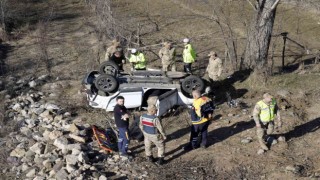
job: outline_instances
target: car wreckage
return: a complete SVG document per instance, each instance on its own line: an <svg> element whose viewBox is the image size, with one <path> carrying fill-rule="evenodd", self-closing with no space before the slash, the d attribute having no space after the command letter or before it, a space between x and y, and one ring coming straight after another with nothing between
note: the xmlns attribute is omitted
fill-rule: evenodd
<svg viewBox="0 0 320 180"><path fill-rule="evenodd" d="M152 96L157 96L157 100L156 105L158 109L157 115L160 116L164 115L168 110L177 105L191 105L193 101L191 94L194 89L198 89L203 92L204 92L206 88L203 79L199 78L199 77L182 72L164 72L160 70L133 71L130 73L124 73L119 71L118 65L111 61L106 61L100 65L99 71L92 71L86 74L82 82L82 83L86 89L87 97L90 106L94 108L99 108L106 109L106 111L113 111L116 101L116 96L123 96L125 99L125 106L128 108L146 108L148 98Z"/></svg>

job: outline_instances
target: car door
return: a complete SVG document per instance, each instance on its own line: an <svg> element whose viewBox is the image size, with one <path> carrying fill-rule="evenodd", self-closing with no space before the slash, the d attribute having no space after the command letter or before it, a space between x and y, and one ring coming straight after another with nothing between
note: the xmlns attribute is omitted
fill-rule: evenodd
<svg viewBox="0 0 320 180"><path fill-rule="evenodd" d="M157 101L156 105L158 109L157 116L161 116L168 112L168 110L172 108L173 106L177 105L178 101L178 93L177 89L173 89L175 90L171 90L159 96Z"/></svg>
<svg viewBox="0 0 320 180"><path fill-rule="evenodd" d="M111 99L106 108L107 111L112 111L117 102L116 101L116 97L119 96L123 96L125 100L124 106L125 105L127 109L132 108L136 108L141 106L143 92L141 88L142 87L137 87L139 88L129 88L121 89L118 94Z"/></svg>

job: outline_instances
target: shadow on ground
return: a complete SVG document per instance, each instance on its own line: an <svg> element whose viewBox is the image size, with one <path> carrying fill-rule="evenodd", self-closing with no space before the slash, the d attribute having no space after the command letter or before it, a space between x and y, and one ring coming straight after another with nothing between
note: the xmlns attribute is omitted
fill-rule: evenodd
<svg viewBox="0 0 320 180"><path fill-rule="evenodd" d="M229 100L231 99L235 99L240 98L245 95L248 91L247 89L236 89L233 85L237 82L242 82L246 80L250 75L252 71L250 70L244 70L242 71L237 71L233 73L233 74L221 81L217 82L205 82L211 84L211 89L213 90L213 94L215 97L216 104L222 104L225 102L231 101Z"/></svg>
<svg viewBox="0 0 320 180"><path fill-rule="evenodd" d="M315 132L316 131L320 129L320 117L298 126L297 126L292 130L284 134L284 135L286 138L286 140L288 140L301 137L309 133Z"/></svg>
<svg viewBox="0 0 320 180"><path fill-rule="evenodd" d="M13 47L8 44L0 44L0 76L6 74L8 70L8 69L7 65L5 61L9 52L11 51Z"/></svg>
<svg viewBox="0 0 320 180"><path fill-rule="evenodd" d="M208 146L210 146L217 142L219 142L223 141L232 136L247 130L252 128L256 126L255 125L254 121L241 121L226 127L222 127L214 130L208 133Z"/></svg>

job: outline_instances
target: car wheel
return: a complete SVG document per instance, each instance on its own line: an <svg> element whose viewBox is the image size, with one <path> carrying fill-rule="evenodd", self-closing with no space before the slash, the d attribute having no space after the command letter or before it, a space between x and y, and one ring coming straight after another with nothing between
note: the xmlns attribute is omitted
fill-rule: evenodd
<svg viewBox="0 0 320 180"><path fill-rule="evenodd" d="M205 90L204 89L204 83L202 79L196 76L191 75L191 76L186 77L182 82L181 87L183 91L189 94L191 94L193 90L197 89L201 91Z"/></svg>
<svg viewBox="0 0 320 180"><path fill-rule="evenodd" d="M106 74L102 75L101 75L96 78L95 82L95 86L96 86L98 90L100 90L104 92L113 92L117 90L119 84L116 79L113 76Z"/></svg>
<svg viewBox="0 0 320 180"><path fill-rule="evenodd" d="M118 71L119 71L119 67L115 62L111 61L106 61L104 62L100 65L100 69L99 70L100 74L106 74L114 76L116 76Z"/></svg>

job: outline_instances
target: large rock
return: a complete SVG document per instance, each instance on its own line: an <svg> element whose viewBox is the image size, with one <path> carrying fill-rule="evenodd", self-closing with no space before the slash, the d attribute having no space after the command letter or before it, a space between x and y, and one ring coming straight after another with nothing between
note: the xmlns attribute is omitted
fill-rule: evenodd
<svg viewBox="0 0 320 180"><path fill-rule="evenodd" d="M288 165L287 167L286 165L286 169L285 167L286 171L290 171L294 173L298 173L302 170L302 166L296 165Z"/></svg>
<svg viewBox="0 0 320 180"><path fill-rule="evenodd" d="M51 103L47 103L45 106L46 109L51 111L54 110L59 110L60 108L56 105Z"/></svg>
<svg viewBox="0 0 320 180"><path fill-rule="evenodd" d="M35 155L35 157L33 161L33 162L39 166L42 166L43 161L45 160L42 156L40 157L39 155Z"/></svg>
<svg viewBox="0 0 320 180"><path fill-rule="evenodd" d="M68 179L68 174L66 170L64 169L59 170L55 175L55 178L58 180L64 180Z"/></svg>
<svg viewBox="0 0 320 180"><path fill-rule="evenodd" d="M69 134L69 137L79 142L84 143L86 142L85 138L83 137L72 134Z"/></svg>
<svg viewBox="0 0 320 180"><path fill-rule="evenodd" d="M27 144L27 142L21 142L23 143L19 143L16 147L16 148L25 149L28 147Z"/></svg>
<svg viewBox="0 0 320 180"><path fill-rule="evenodd" d="M23 110L20 111L20 114L24 117L29 118L28 112L27 111L23 109Z"/></svg>
<svg viewBox="0 0 320 180"><path fill-rule="evenodd" d="M26 119L25 122L27 123L28 127L28 128L32 128L36 126L37 122L35 119Z"/></svg>
<svg viewBox="0 0 320 180"><path fill-rule="evenodd" d="M77 169L74 165L70 164L67 164L66 169L69 173L71 173L77 170Z"/></svg>
<svg viewBox="0 0 320 180"><path fill-rule="evenodd" d="M99 180L107 180L106 176L102 175L99 177Z"/></svg>
<svg viewBox="0 0 320 180"><path fill-rule="evenodd" d="M30 102L32 104L34 104L34 101L32 97L31 96L27 96L29 97L26 97L26 100Z"/></svg>
<svg viewBox="0 0 320 180"><path fill-rule="evenodd" d="M50 131L49 138L52 140L54 140L62 136L63 134L61 131L55 130L51 132Z"/></svg>
<svg viewBox="0 0 320 180"><path fill-rule="evenodd" d="M257 152L258 155L260 155L264 154L265 151L263 149L259 149Z"/></svg>
<svg viewBox="0 0 320 180"><path fill-rule="evenodd" d="M11 108L16 111L20 111L22 107L21 106L19 103L17 103Z"/></svg>
<svg viewBox="0 0 320 180"><path fill-rule="evenodd" d="M47 74L43 75L42 74L39 78L38 76L38 80L44 81L45 80L49 78L49 75Z"/></svg>
<svg viewBox="0 0 320 180"><path fill-rule="evenodd" d="M55 176L56 172L54 169L49 172L49 176L52 180L53 178L51 177Z"/></svg>
<svg viewBox="0 0 320 180"><path fill-rule="evenodd" d="M31 132L30 128L26 127L21 127L20 130L21 133L28 137L32 136L32 130Z"/></svg>
<svg viewBox="0 0 320 180"><path fill-rule="evenodd" d="M24 149L17 148L13 150L10 154L10 156L17 157L19 158L24 156L26 152Z"/></svg>
<svg viewBox="0 0 320 180"><path fill-rule="evenodd" d="M21 165L21 169L23 173L24 172L27 171L30 167L28 164L24 163Z"/></svg>
<svg viewBox="0 0 320 180"><path fill-rule="evenodd" d="M56 172L60 171L62 168L64 164L61 160L60 161L56 161L56 163L53 167L53 170Z"/></svg>
<svg viewBox="0 0 320 180"><path fill-rule="evenodd" d="M14 166L18 166L20 163L18 158L16 157L10 156L6 159L7 161L7 163Z"/></svg>
<svg viewBox="0 0 320 180"><path fill-rule="evenodd" d="M44 141L44 139L41 133L39 132L35 132L32 134L32 138L37 141Z"/></svg>
<svg viewBox="0 0 320 180"><path fill-rule="evenodd" d="M36 153L37 154L43 154L45 146L43 144L39 143L35 143L34 145L30 147L30 150Z"/></svg>
<svg viewBox="0 0 320 180"><path fill-rule="evenodd" d="M36 171L36 169L34 168L30 170L26 175L26 177L33 178L31 177L35 177Z"/></svg>
<svg viewBox="0 0 320 180"><path fill-rule="evenodd" d="M44 167L50 170L50 168L51 170L53 166L52 165L52 161L49 159L45 160L44 159L43 163L42 163Z"/></svg>
<svg viewBox="0 0 320 180"><path fill-rule="evenodd" d="M57 122L59 122L63 120L63 115L58 115L54 117L54 121Z"/></svg>
<svg viewBox="0 0 320 180"><path fill-rule="evenodd" d="M46 110L39 115L39 116L44 119L50 121L54 120L53 119L53 116L52 116L50 111L48 110Z"/></svg>
<svg viewBox="0 0 320 180"><path fill-rule="evenodd" d="M23 162L29 162L33 161L35 154L33 151L29 150L25 153L25 156L20 160Z"/></svg>
<svg viewBox="0 0 320 180"><path fill-rule="evenodd" d="M37 86L37 83L33 80L34 81L30 81L28 84L30 88L33 88Z"/></svg>
<svg viewBox="0 0 320 180"><path fill-rule="evenodd" d="M79 129L74 123L70 125L68 129L68 131L73 132L71 133L77 134L79 131Z"/></svg>
<svg viewBox="0 0 320 180"><path fill-rule="evenodd" d="M67 147L68 150L76 150L81 151L82 147L81 148L81 144L77 143L75 144L68 144Z"/></svg>
<svg viewBox="0 0 320 180"><path fill-rule="evenodd" d="M81 152L81 150L75 149L73 147L72 151L72 155L79 155Z"/></svg>
<svg viewBox="0 0 320 180"><path fill-rule="evenodd" d="M242 145L243 144L247 144L251 142L252 142L252 138L250 137L246 137L246 138L241 140Z"/></svg>
<svg viewBox="0 0 320 180"><path fill-rule="evenodd" d="M32 110L31 111L36 114L39 115L45 111L45 109L43 108L32 108Z"/></svg>
<svg viewBox="0 0 320 180"><path fill-rule="evenodd" d="M89 158L87 156L84 152L81 152L78 156L78 161L84 163L88 163L89 162Z"/></svg>
<svg viewBox="0 0 320 180"><path fill-rule="evenodd" d="M62 150L67 149L68 141L67 139L63 137L60 137L54 141L54 145L60 149Z"/></svg>
<svg viewBox="0 0 320 180"><path fill-rule="evenodd" d="M76 155L72 155L71 153L71 155L67 155L66 158L66 163L72 165L76 165L77 161L78 161L78 157Z"/></svg>
<svg viewBox="0 0 320 180"><path fill-rule="evenodd" d="M38 176L40 175L36 176L33 180L46 180L46 178L42 176Z"/></svg>
<svg viewBox="0 0 320 180"><path fill-rule="evenodd" d="M45 140L49 140L50 138L50 134L51 132L50 131L46 129L42 135L43 136Z"/></svg>

